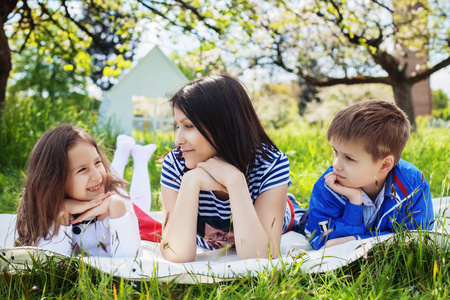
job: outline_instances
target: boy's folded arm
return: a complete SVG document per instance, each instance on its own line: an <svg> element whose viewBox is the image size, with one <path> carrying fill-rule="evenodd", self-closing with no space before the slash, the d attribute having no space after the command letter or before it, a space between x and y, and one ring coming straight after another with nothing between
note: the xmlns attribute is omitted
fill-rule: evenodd
<svg viewBox="0 0 450 300"><path fill-rule="evenodd" d="M356 238L364 236L370 237L371 236L363 222L363 205L356 205L351 203L344 197L334 192L326 185L322 176L315 184L311 195L308 218L306 229L311 234L310 243L313 248L317 250L323 247L327 241L337 238L351 236ZM327 170L325 174L331 170Z"/></svg>
<svg viewBox="0 0 450 300"><path fill-rule="evenodd" d="M318 207L311 208L308 217L307 230L313 235L310 241L311 246L316 250L322 248L327 241L337 238L349 236L354 236L355 238L367 234L367 230L362 220L363 218L363 205L354 205L348 202L343 208L343 214L341 209L336 207L323 205L324 203ZM339 215L343 215L340 217L335 217Z"/></svg>

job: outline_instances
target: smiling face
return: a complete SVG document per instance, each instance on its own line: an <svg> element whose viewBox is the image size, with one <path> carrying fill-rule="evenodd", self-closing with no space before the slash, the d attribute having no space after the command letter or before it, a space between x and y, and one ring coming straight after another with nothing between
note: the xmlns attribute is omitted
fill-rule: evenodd
<svg viewBox="0 0 450 300"><path fill-rule="evenodd" d="M374 178L385 178L385 175L380 173L380 171L383 165L383 160L374 161L369 153L364 148L363 142L357 143L346 141L342 141L338 139L332 139L332 146L334 150L333 170L337 177L338 182L344 186L355 188L360 188L369 195L377 194L381 188L381 186L384 182L378 182L378 188Z"/></svg>
<svg viewBox="0 0 450 300"><path fill-rule="evenodd" d="M105 193L106 173L105 168L102 162L99 154L94 146L88 142L84 141L79 141L67 150L68 170L67 176L65 182L65 191L66 197L68 197L79 200L90 200L99 195Z"/></svg>
<svg viewBox="0 0 450 300"><path fill-rule="evenodd" d="M203 162L217 155L217 153L215 149L186 116L182 111L175 107L174 110L174 120L178 127L177 134L175 140L175 144L181 147L182 154L185 159L185 164L187 168L192 169L196 168L198 162Z"/></svg>

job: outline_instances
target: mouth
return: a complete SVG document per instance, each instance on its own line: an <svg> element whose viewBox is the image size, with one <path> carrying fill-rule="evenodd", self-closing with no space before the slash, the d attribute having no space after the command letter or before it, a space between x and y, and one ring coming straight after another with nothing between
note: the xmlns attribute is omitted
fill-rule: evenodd
<svg viewBox="0 0 450 300"><path fill-rule="evenodd" d="M341 180L345 179L345 177L337 174L335 174L336 178L336 180Z"/></svg>
<svg viewBox="0 0 450 300"><path fill-rule="evenodd" d="M182 152L183 156L193 151L194 150L182 150Z"/></svg>
<svg viewBox="0 0 450 300"><path fill-rule="evenodd" d="M101 181L99 184L94 186L90 188L87 188L88 191L94 192L100 189L103 185L103 184Z"/></svg>

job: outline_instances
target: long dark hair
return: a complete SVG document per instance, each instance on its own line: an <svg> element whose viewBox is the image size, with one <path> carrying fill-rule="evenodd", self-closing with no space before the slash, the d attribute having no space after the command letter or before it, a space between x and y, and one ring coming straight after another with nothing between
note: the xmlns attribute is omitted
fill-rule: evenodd
<svg viewBox="0 0 450 300"><path fill-rule="evenodd" d="M106 175L105 190L119 193L119 189L127 182L114 176L110 168L110 163L98 146L95 140L86 132L82 129L71 125L62 124L45 132L36 144L30 154L27 165L27 177L23 194L19 206L16 224L16 229L18 236L15 242L15 246L33 246L37 244L41 238L48 235L50 227L54 224L53 235L57 232L61 224L57 224L57 217L63 208L63 201L65 197L64 187L68 169L67 150L78 142L83 141L87 142L93 145L96 149L106 170Z"/></svg>
<svg viewBox="0 0 450 300"><path fill-rule="evenodd" d="M258 149L265 159L269 159L266 148L274 151L278 149L265 131L255 111L248 94L240 81L230 75L210 75L189 83L179 90L169 101L173 108L180 109L215 149L224 160L238 168L246 176L252 169Z"/></svg>

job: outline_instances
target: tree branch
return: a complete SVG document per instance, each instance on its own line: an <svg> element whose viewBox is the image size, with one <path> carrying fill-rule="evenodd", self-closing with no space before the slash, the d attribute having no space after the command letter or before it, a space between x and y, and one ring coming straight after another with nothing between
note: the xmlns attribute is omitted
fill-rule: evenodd
<svg viewBox="0 0 450 300"><path fill-rule="evenodd" d="M29 7L27 2L24 2L23 6L24 12L21 16L21 18L19 21L19 26L20 26L26 21L22 21L28 19L29 21L29 30L25 37L25 38L18 52L19 53L21 53L24 49L31 35L34 30L36 24L31 16L32 15L30 7ZM25 17L25 12L29 13L28 14L28 17Z"/></svg>
<svg viewBox="0 0 450 300"><path fill-rule="evenodd" d="M361 45L367 47L366 45L374 47L378 50L380 45L383 40L383 35L382 30L380 24L376 23L379 31L378 37L374 39L365 38L355 33L352 33L353 36L351 36L350 32L345 33L344 28L344 18L342 13L340 9L341 8L336 2L332 0L328 0L327 2L331 3L335 9L337 13L336 20L332 20L328 19L330 21L334 23L340 30L343 35L347 38L350 43L357 45ZM362 44L362 40L365 40L367 45ZM318 13L319 18L324 16Z"/></svg>
<svg viewBox="0 0 450 300"><path fill-rule="evenodd" d="M415 83L419 81L423 80L427 78L434 73L450 65L450 56L444 60L440 62L431 68L429 68L425 70L417 72L416 75L410 77L409 80L411 83Z"/></svg>
<svg viewBox="0 0 450 300"><path fill-rule="evenodd" d="M382 7L388 11L388 12L392 14L393 12L393 10L392 9L388 7L384 4L376 0L370 0L374 3Z"/></svg>
<svg viewBox="0 0 450 300"><path fill-rule="evenodd" d="M223 33L221 29L217 27L207 23L207 18L199 12L197 8L181 0L176 0L176 2L180 8L191 11L197 18L199 20L208 28L219 34ZM145 2L145 0L139 0L140 5L141 4L155 14L161 17L167 21L172 25L182 28L187 31L192 32L194 28L188 24L180 24L168 18L166 15ZM174 6L173 4L169 4L162 2L163 3L157 2L161 5L168 6Z"/></svg>
<svg viewBox="0 0 450 300"><path fill-rule="evenodd" d="M390 77L380 77L364 76L360 75L355 77L335 78L327 78L322 80L309 76L303 76L300 74L298 75L303 78L309 83L315 86L321 87L325 87L332 86L339 84L353 85L358 84L378 83L387 84L391 85L391 81Z"/></svg>
<svg viewBox="0 0 450 300"><path fill-rule="evenodd" d="M189 10L201 21L209 28L213 30L220 35L223 33L221 29L215 26L211 25L206 22L206 18L201 14L200 13L197 8L196 8L182 0L176 0L180 5L182 7Z"/></svg>
<svg viewBox="0 0 450 300"><path fill-rule="evenodd" d="M140 1L141 4L155 14L161 17L172 25L183 28L185 30L191 32L193 29L193 27L189 25L183 25L179 24L174 21L170 19L164 14L158 10L147 4L142 1Z"/></svg>
<svg viewBox="0 0 450 300"><path fill-rule="evenodd" d="M67 1L63 0L61 2L65 10L66 14L66 15L70 20L71 21L80 29L84 32L94 40L95 40L95 36L84 26L79 22L74 19L70 14L67 7L66 2Z"/></svg>

